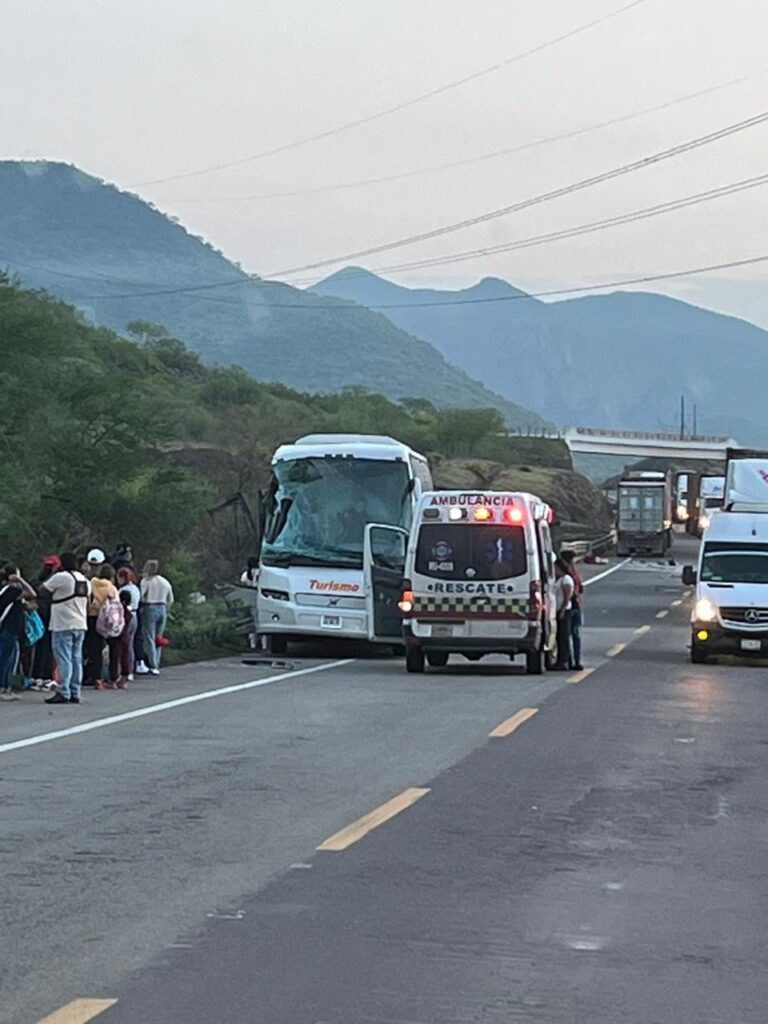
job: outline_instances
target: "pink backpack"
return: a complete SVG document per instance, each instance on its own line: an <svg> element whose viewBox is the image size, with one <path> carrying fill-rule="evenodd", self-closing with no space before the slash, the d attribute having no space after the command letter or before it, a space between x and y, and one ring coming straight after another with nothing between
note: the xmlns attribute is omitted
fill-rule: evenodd
<svg viewBox="0 0 768 1024"><path fill-rule="evenodd" d="M119 599L113 597L106 600L99 611L96 623L96 631L105 639L112 639L120 636L125 625L125 618L123 605Z"/></svg>

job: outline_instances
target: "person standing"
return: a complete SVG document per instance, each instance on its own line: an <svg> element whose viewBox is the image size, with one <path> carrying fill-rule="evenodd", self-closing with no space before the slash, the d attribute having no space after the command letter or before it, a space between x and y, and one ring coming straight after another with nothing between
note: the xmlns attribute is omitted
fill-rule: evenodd
<svg viewBox="0 0 768 1024"><path fill-rule="evenodd" d="M103 676L103 663L105 640L96 628L99 614L104 604L109 600L119 600L117 589L114 582L115 574L113 567L108 563L102 562L97 574L91 580L90 599L88 609L87 634L85 644L85 657L86 661L83 685L90 685L102 690L105 686ZM93 560L89 554L89 561L94 565Z"/></svg>
<svg viewBox="0 0 768 1024"><path fill-rule="evenodd" d="M53 654L58 667L59 679L57 692L45 701L49 704L80 703L80 699L83 670L83 649L87 626L88 603L90 595L90 583L78 569L78 558L73 552L65 552L60 557L61 569L43 582L42 586L51 594L50 625Z"/></svg>
<svg viewBox="0 0 768 1024"><path fill-rule="evenodd" d="M50 620L51 594L44 586L45 581L61 569L60 557L56 555L48 555L43 559L42 568L35 584L37 609L45 627L45 632L33 649L30 674L31 678L31 690L53 690L54 671Z"/></svg>
<svg viewBox="0 0 768 1024"><path fill-rule="evenodd" d="M158 675L160 666L160 651L156 639L163 636L168 612L174 601L173 589L169 581L159 573L159 564L157 559L150 559L145 563L140 586L141 598L141 620L144 652L150 675Z"/></svg>
<svg viewBox="0 0 768 1024"><path fill-rule="evenodd" d="M579 671L584 670L581 661L582 649L581 632L583 624L583 617L582 606L584 591L584 583L576 563L576 557L573 551L561 551L561 557L568 567L568 573L574 581L574 591L572 599L571 618L571 640L574 670Z"/></svg>
<svg viewBox="0 0 768 1024"><path fill-rule="evenodd" d="M22 577L17 566L12 563L6 563L0 570L0 700L9 701L18 699L11 686L11 677L16 667L19 655L20 639L24 632L24 613L22 601L35 599L35 589Z"/></svg>
<svg viewBox="0 0 768 1024"><path fill-rule="evenodd" d="M573 577L569 574L567 563L561 558L557 558L555 565L556 588L557 632L557 659L553 669L559 671L564 671L572 668L573 664L571 649L571 616L574 587Z"/></svg>
<svg viewBox="0 0 768 1024"><path fill-rule="evenodd" d="M125 589L121 589L119 595L124 615L123 628L119 636L109 638L108 642L109 650L110 684L113 688L122 689L127 688L127 682L133 679L132 670L132 625L134 617L131 611L131 594Z"/></svg>
<svg viewBox="0 0 768 1024"><path fill-rule="evenodd" d="M141 597L139 588L136 582L135 575L132 569L128 567L123 567L117 571L117 585L121 600L130 615L128 619L129 624L130 656L129 667L127 673L127 680L132 681L137 661L136 656L136 638L138 623L139 609ZM124 598L124 594L128 594L127 604Z"/></svg>

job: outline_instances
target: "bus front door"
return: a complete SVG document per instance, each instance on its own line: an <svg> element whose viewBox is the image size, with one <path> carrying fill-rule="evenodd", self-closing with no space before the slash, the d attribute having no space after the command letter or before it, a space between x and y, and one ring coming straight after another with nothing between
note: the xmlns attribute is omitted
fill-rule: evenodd
<svg viewBox="0 0 768 1024"><path fill-rule="evenodd" d="M369 640L396 643L402 642L402 618L398 605L401 595L408 535L406 531L396 527L369 523L365 529L364 554L364 569L368 626Z"/></svg>

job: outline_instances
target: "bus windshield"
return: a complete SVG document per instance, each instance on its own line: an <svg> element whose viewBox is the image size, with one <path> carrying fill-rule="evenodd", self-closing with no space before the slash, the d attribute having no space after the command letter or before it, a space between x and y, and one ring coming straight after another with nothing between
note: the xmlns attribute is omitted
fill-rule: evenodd
<svg viewBox="0 0 768 1024"><path fill-rule="evenodd" d="M702 564L701 580L705 582L750 583L768 583L768 545L743 543L727 543L708 543L705 547Z"/></svg>
<svg viewBox="0 0 768 1024"><path fill-rule="evenodd" d="M413 485L405 462L339 457L311 457L280 462L274 465L268 514L261 557L264 565L326 565L340 567L362 567L364 532L367 523L378 523L410 529L411 519L411 497Z"/></svg>

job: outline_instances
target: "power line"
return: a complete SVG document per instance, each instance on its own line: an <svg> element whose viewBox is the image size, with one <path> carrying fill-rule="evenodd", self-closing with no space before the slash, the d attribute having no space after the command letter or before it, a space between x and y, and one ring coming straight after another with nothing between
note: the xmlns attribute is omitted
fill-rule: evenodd
<svg viewBox="0 0 768 1024"><path fill-rule="evenodd" d="M517 292L511 295L437 301L420 303L394 303L365 306L351 301L338 299L330 302L268 303L268 309L291 309L315 311L319 309L330 309L355 313L365 309L369 310L384 311L391 309L471 305L526 300L595 292L607 289L630 285L650 283L759 264L768 261L768 254L702 266L675 271L606 281L598 284L573 286L528 293ZM69 301L108 300L166 295L194 289L158 289L152 292L111 295L98 294L72 297ZM255 285L276 283L251 281Z"/></svg>
<svg viewBox="0 0 768 1024"><path fill-rule="evenodd" d="M623 6L523 52L518 53L508 58L377 112L300 139L235 160L162 177L143 181L128 187L141 187L190 178L239 166L298 148L374 122L446 93L521 61L588 31L641 5L647 0L633 0Z"/></svg>
<svg viewBox="0 0 768 1024"><path fill-rule="evenodd" d="M166 202L187 204L230 203L287 198L336 192L397 181L472 165L527 151L583 136L602 129L625 123L653 113L658 113L693 100L748 82L768 74L768 67L753 74L737 78L665 101L659 104L561 133L544 137L525 143L485 153L462 159L410 170L334 184L287 191L236 196L172 198Z"/></svg>
<svg viewBox="0 0 768 1024"><path fill-rule="evenodd" d="M369 256L429 240L485 223L588 188L691 151L768 121L768 110L759 114L696 138L593 176L479 215L423 232L338 256L326 258L295 267L269 272L266 277L283 277Z"/></svg>
<svg viewBox="0 0 768 1024"><path fill-rule="evenodd" d="M472 260L490 255L511 252L536 246L550 242L572 238L613 227L644 220L717 199L737 194L768 183L768 173L640 209L601 220L593 221L570 228L499 244L405 263L375 267L368 271L343 273L343 281L365 276L369 273L388 273L427 268ZM316 283L316 278L308 278L299 282L293 281L293 285Z"/></svg>

